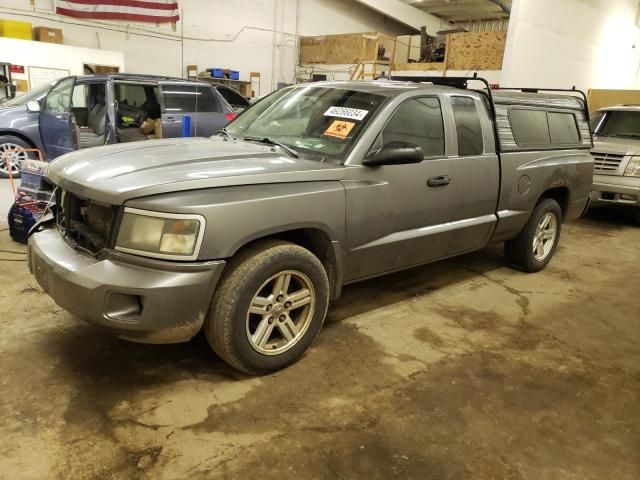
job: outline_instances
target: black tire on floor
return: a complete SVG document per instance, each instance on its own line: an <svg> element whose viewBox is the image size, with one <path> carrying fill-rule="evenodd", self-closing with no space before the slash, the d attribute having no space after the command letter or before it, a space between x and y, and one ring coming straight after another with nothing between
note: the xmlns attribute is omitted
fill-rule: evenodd
<svg viewBox="0 0 640 480"><path fill-rule="evenodd" d="M561 231L562 219L562 212L560 206L555 200L548 198L543 198L537 205L533 211L526 225L517 237L509 241L505 242L505 252L508 262L518 268L526 272L537 272L545 268L553 256L558 246ZM555 216L556 226L556 230L552 248L544 258L540 260L535 258L533 245L538 226L543 218L548 214Z"/></svg>
<svg viewBox="0 0 640 480"><path fill-rule="evenodd" d="M27 142L18 137L11 135L0 135L0 147L1 147L8 144L17 146L21 148L30 149L35 148ZM8 171L4 162L4 159L0 157L0 178L9 178ZM13 178L19 178L20 174L19 170L13 170ZM33 154L28 154L28 158L33 158ZM3 148L0 148L0 155L2 155Z"/></svg>
<svg viewBox="0 0 640 480"><path fill-rule="evenodd" d="M264 374L284 368L297 360L309 346L322 327L328 306L329 298L329 283L325 269L317 257L307 249L291 243L273 240L267 240L246 248L234 257L227 266L213 296L210 312L204 323L203 330L210 345L219 356L233 367L250 374ZM263 284L275 275L287 271L295 271L303 274L312 284L315 300L308 305L313 306L312 313L308 314L308 325L297 341L289 349L277 354L261 354L252 344L249 337L248 316L250 305ZM276 308L275 304L266 308Z"/></svg>

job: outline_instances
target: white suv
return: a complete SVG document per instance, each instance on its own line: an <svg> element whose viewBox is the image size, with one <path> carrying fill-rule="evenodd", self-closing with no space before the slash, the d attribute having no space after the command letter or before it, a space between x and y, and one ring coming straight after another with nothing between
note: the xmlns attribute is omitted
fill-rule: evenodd
<svg viewBox="0 0 640 480"><path fill-rule="evenodd" d="M609 107L596 111L591 117L591 127L594 134L594 147L591 153L594 158L595 171L593 187L591 197L591 204L595 206L610 204L636 206L635 218L640 223L640 106L623 105L621 106Z"/></svg>

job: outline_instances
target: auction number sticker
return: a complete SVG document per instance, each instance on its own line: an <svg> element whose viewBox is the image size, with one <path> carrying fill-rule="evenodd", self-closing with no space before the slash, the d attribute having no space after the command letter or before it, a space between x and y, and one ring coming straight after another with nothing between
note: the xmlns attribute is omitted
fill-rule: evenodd
<svg viewBox="0 0 640 480"><path fill-rule="evenodd" d="M324 114L324 116L330 116L334 117L345 118L359 121L363 120L368 113L368 111L359 109L335 106L331 106Z"/></svg>
<svg viewBox="0 0 640 480"><path fill-rule="evenodd" d="M352 122L343 121L339 120L334 120L324 133L325 136L329 136L338 138L345 139L351 131L356 124Z"/></svg>

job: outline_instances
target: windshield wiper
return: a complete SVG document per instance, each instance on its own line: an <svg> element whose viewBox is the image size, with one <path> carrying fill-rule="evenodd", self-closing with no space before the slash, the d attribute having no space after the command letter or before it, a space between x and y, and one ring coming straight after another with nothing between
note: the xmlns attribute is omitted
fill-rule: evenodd
<svg viewBox="0 0 640 480"><path fill-rule="evenodd" d="M232 136L225 127L216 132L216 134L224 134L228 139L233 140L233 138Z"/></svg>
<svg viewBox="0 0 640 480"><path fill-rule="evenodd" d="M273 139L266 137L255 137L245 136L243 139L247 141L253 141L261 143L280 147L292 156L299 159L299 153L295 150L289 146L283 143Z"/></svg>

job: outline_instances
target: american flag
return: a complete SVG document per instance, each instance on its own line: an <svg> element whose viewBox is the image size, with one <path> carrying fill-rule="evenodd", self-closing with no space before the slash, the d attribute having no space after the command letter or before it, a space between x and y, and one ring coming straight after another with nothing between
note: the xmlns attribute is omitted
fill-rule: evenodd
<svg viewBox="0 0 640 480"><path fill-rule="evenodd" d="M171 0L56 0L56 14L85 19L116 20L124 20L138 22L163 23L176 22L179 18L177 1Z"/></svg>

